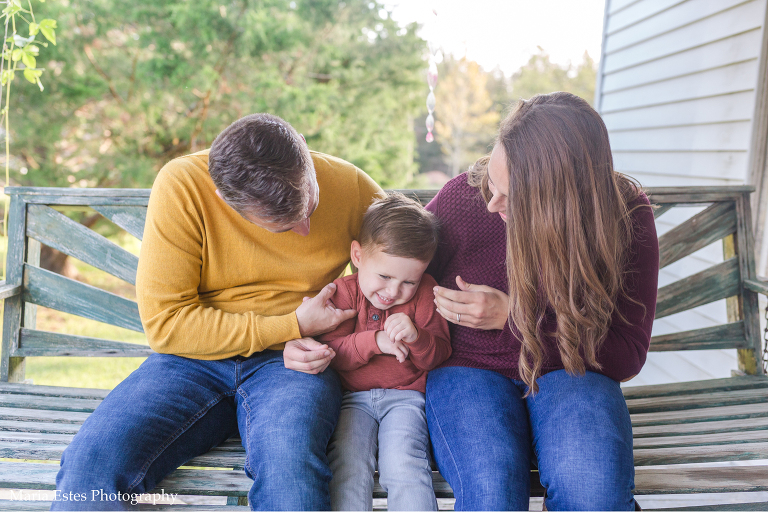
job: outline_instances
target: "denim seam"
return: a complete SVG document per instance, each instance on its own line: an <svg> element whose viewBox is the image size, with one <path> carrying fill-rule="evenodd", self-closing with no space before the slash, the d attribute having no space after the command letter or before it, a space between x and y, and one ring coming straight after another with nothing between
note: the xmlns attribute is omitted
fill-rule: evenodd
<svg viewBox="0 0 768 512"><path fill-rule="evenodd" d="M144 479L149 468L166 449L215 405L221 401L225 397L230 395L230 393L220 394L210 401L193 416L163 443L157 451L153 455L149 457L137 476L131 483L125 493L131 493L138 484Z"/></svg>
<svg viewBox="0 0 768 512"><path fill-rule="evenodd" d="M238 386L237 393L243 397L243 407L246 411L246 427L244 448L246 456L244 463L244 467L255 479L255 475L249 461L249 452L250 442L249 438L250 432L250 416L251 410L248 401L248 393ZM241 437L242 439L242 432Z"/></svg>
<svg viewBox="0 0 768 512"><path fill-rule="evenodd" d="M461 474L458 467L451 449L442 430L437 414L434 414L436 426L450 456L452 462L454 466L458 481L459 481L460 488L459 492L463 502L463 483L461 480ZM425 404L428 400L431 406L431 401L428 394L425 394ZM456 497L456 489L452 489L455 497Z"/></svg>

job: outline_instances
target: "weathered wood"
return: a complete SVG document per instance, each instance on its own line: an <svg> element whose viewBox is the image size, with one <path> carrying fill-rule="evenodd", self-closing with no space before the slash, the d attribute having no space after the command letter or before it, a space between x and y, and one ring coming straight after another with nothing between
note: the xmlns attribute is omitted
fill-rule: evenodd
<svg viewBox="0 0 768 512"><path fill-rule="evenodd" d="M673 187L646 187L644 190L648 196L664 198L683 194L694 197L705 196L712 194L737 195L745 192L750 193L755 191L755 187L751 185L737 185L735 186L695 186ZM653 204L655 201L651 201Z"/></svg>
<svg viewBox="0 0 768 512"><path fill-rule="evenodd" d="M674 204L667 204L663 205L653 205L657 207L654 210L654 218L657 219L662 215L671 209L676 205Z"/></svg>
<svg viewBox="0 0 768 512"><path fill-rule="evenodd" d="M702 446L646 449L634 449L634 462L636 466L665 465L730 461L740 461L768 459L768 443L761 442L728 445ZM768 490L768 466L764 466L765 483L765 490ZM676 486L677 490L675 492L679 493L682 486ZM709 489L707 492L718 492Z"/></svg>
<svg viewBox="0 0 768 512"><path fill-rule="evenodd" d="M0 406L0 419L4 420L35 421L55 422L66 424L82 424L91 413L64 411L57 411L42 409L32 409L21 407L4 407Z"/></svg>
<svg viewBox="0 0 768 512"><path fill-rule="evenodd" d="M82 424L76 423L61 423L30 421L6 420L0 419L0 431L25 432L53 433L56 434L75 434L80 428Z"/></svg>
<svg viewBox="0 0 768 512"><path fill-rule="evenodd" d="M25 265L24 272L24 290L23 297L25 301L60 311L140 332L143 330L136 303L113 294L42 269Z"/></svg>
<svg viewBox="0 0 768 512"><path fill-rule="evenodd" d="M706 407L697 409L677 410L669 411L631 414L632 427L678 424L713 421L736 420L745 420L749 418L768 417L768 407L763 403L751 403L753 404L742 405L711 407Z"/></svg>
<svg viewBox="0 0 768 512"><path fill-rule="evenodd" d="M642 495L655 494L717 492L752 492L768 490L768 466L750 466L732 467L677 468L637 468L635 474L636 494Z"/></svg>
<svg viewBox="0 0 768 512"><path fill-rule="evenodd" d="M52 411L86 412L92 413L102 400L71 398L50 397L0 394L0 407L14 407L28 409L40 409Z"/></svg>
<svg viewBox="0 0 768 512"><path fill-rule="evenodd" d="M18 286L22 285L23 274L22 270L25 259L25 231L24 227L26 206L19 196L11 196L11 202L8 215L7 234L8 245L6 256L6 284L10 286ZM24 302L20 294L4 299L2 346L0 350L0 382L5 382L18 380L18 361L14 360L13 365L9 354L18 347L18 335L23 317Z"/></svg>
<svg viewBox="0 0 768 512"><path fill-rule="evenodd" d="M648 426L633 426L633 435L635 439L651 437L670 437L674 438L683 435L729 433L762 430L768 430L768 417L749 418L747 421L741 419L735 420L713 421L705 421L694 423Z"/></svg>
<svg viewBox="0 0 768 512"><path fill-rule="evenodd" d="M737 224L735 203L727 202L716 203L659 237L660 267L661 269L736 231Z"/></svg>
<svg viewBox="0 0 768 512"><path fill-rule="evenodd" d="M750 347L746 349L739 349L737 353L740 371L750 375L763 375L762 356L762 338L760 328L759 308L757 294L742 286L740 297L741 314L745 324L745 336ZM736 240L741 279L752 279L756 278L754 243L751 212L748 193L744 193L736 203L737 213L737 235Z"/></svg>
<svg viewBox="0 0 768 512"><path fill-rule="evenodd" d="M738 390L734 391L702 393L693 395L670 396L662 397L626 399L627 405L631 414L669 411L733 405L760 403L765 405L766 412L768 412L768 389L762 388L760 389Z"/></svg>
<svg viewBox="0 0 768 512"><path fill-rule="evenodd" d="M242 512L251 510L247 505L242 506L232 505L180 505L177 500L175 505L167 504L159 504L153 505L150 503L145 504L139 503L137 509L141 511L145 510L150 511L161 511L176 510L184 512ZM52 501L28 501L0 500L0 512L8 511L13 512L47 512L52 505ZM26 492L35 492L33 491L23 491Z"/></svg>
<svg viewBox="0 0 768 512"><path fill-rule="evenodd" d="M106 197L119 199L126 197L140 197L148 200L152 189L120 188L75 188L53 187L9 187L5 189L5 194L16 194L24 197L25 201L31 198L42 196L51 196L69 198L81 198Z"/></svg>
<svg viewBox="0 0 768 512"><path fill-rule="evenodd" d="M47 206L41 205L29 205L27 216L27 235L53 248L102 270L125 281L135 285L138 258L134 255L100 235Z"/></svg>
<svg viewBox="0 0 768 512"><path fill-rule="evenodd" d="M740 321L717 326L651 337L650 351L671 351L717 349L744 348L748 346L744 336L744 322Z"/></svg>
<svg viewBox="0 0 768 512"><path fill-rule="evenodd" d="M119 342L89 337L79 336L22 328L20 340L20 347L12 354L20 357L43 356L76 356L99 357L146 357L154 352L147 346L131 343Z"/></svg>
<svg viewBox="0 0 768 512"><path fill-rule="evenodd" d="M641 448L646 449L665 447L669 448L681 446L719 446L735 444L753 443L757 442L768 443L768 429L748 431L741 431L735 436L733 432L706 434L697 434L672 436L656 437L636 438L632 441L635 449Z"/></svg>
<svg viewBox="0 0 768 512"><path fill-rule="evenodd" d="M72 434L61 434L45 433L0 431L0 442L11 442L19 444L26 444L30 445L39 444L57 444L65 447L70 444L74 435Z"/></svg>
<svg viewBox="0 0 768 512"><path fill-rule="evenodd" d="M750 389L768 388L768 378L761 376L738 376L729 378L713 379L700 381L682 382L654 385L640 386L621 388L625 398L647 398L659 396L686 395L690 394L705 393L717 391L724 391Z"/></svg>
<svg viewBox="0 0 768 512"><path fill-rule="evenodd" d="M743 283L745 287L753 291L764 295L768 295L768 280L757 278L753 279L744 279Z"/></svg>
<svg viewBox="0 0 768 512"><path fill-rule="evenodd" d="M115 224L138 239L142 241L147 209L145 207L137 206L122 206L118 207L112 206L96 205L93 209Z"/></svg>
<svg viewBox="0 0 768 512"><path fill-rule="evenodd" d="M0 282L0 300L17 295L21 293L21 285L12 285L6 284L5 279Z"/></svg>
<svg viewBox="0 0 768 512"><path fill-rule="evenodd" d="M41 385L0 383L0 393L5 394L14 394L32 396L60 397L69 398L102 399L106 397L109 391L104 389L82 388L62 387Z"/></svg>
<svg viewBox="0 0 768 512"><path fill-rule="evenodd" d="M656 312L655 318L657 319L690 309L738 294L740 290L739 275L739 263L736 257L688 277L658 289Z"/></svg>
<svg viewBox="0 0 768 512"><path fill-rule="evenodd" d="M753 502L749 503L730 503L711 505L707 505L683 507L653 509L660 511L680 512L699 511L768 511L768 502Z"/></svg>

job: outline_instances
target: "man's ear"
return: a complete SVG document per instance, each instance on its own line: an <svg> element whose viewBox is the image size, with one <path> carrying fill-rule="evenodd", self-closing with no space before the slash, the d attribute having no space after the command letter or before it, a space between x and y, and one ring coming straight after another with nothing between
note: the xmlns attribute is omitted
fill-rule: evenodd
<svg viewBox="0 0 768 512"><path fill-rule="evenodd" d="M351 244L350 256L352 264L359 269L362 256L362 248L359 242L354 239Z"/></svg>
<svg viewBox="0 0 768 512"><path fill-rule="evenodd" d="M219 189L216 189L215 192L218 197L223 200L222 194L220 193Z"/></svg>

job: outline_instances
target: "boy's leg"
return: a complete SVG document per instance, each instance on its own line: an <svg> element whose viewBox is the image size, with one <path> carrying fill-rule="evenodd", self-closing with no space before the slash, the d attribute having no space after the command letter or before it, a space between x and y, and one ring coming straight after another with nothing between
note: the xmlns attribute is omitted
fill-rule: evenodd
<svg viewBox="0 0 768 512"><path fill-rule="evenodd" d="M563 369L543 375L538 379L539 393L527 399L541 482L547 489L546 505L548 510L634 510L633 488L634 484L633 443L630 417L619 384L611 379L600 374L589 372L582 376L570 376Z"/></svg>
<svg viewBox="0 0 768 512"><path fill-rule="evenodd" d="M329 484L331 477L326 450L338 418L341 400L341 389L338 377L331 368L316 376L284 368L282 351L264 351L265 359L250 358L244 361L236 397L239 428L246 455L245 471L254 481L248 496L251 508L255 510L328 510L330 506Z"/></svg>
<svg viewBox="0 0 768 512"><path fill-rule="evenodd" d="M446 367L431 371L427 378L426 411L435 458L441 473L451 486L456 498L455 510L527 510L529 506L531 454L528 415L521 391L512 380L492 371L461 367Z"/></svg>
<svg viewBox="0 0 768 512"><path fill-rule="evenodd" d="M381 393L380 399L374 398L375 407L380 414L379 431L379 457L380 483L388 494L387 502L388 510L438 510L432 483L432 471L428 456L429 444L429 437L424 406L424 394L418 391L385 389L387 390L373 390Z"/></svg>
<svg viewBox="0 0 768 512"><path fill-rule="evenodd" d="M331 506L333 510L372 510L372 496L378 444L378 423L373 416L369 391L346 393L343 398L338 424L331 439L328 451L329 462L333 477L330 484Z"/></svg>
<svg viewBox="0 0 768 512"><path fill-rule="evenodd" d="M237 432L232 382L228 391L221 377L226 362L192 360L170 355L152 354L142 365L112 391L88 418L63 454L56 487L62 494L84 496L84 501L53 501L52 510L117 510L131 508L130 501L110 499L110 495L149 492L169 473L191 458L207 451Z"/></svg>

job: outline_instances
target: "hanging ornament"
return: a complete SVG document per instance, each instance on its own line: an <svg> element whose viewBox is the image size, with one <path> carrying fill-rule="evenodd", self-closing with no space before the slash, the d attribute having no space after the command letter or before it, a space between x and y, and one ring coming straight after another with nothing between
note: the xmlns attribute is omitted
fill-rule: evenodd
<svg viewBox="0 0 768 512"><path fill-rule="evenodd" d="M433 131L434 127L434 118L433 114L435 107L436 101L434 93L438 78L438 73L437 64L441 62L443 58L442 52L431 44L429 46L430 53L429 60L429 67L427 75L427 81L429 88L429 93L426 102L428 113L425 124L427 129L426 140L430 144L434 139ZM433 9L433 13L436 18L437 12Z"/></svg>

